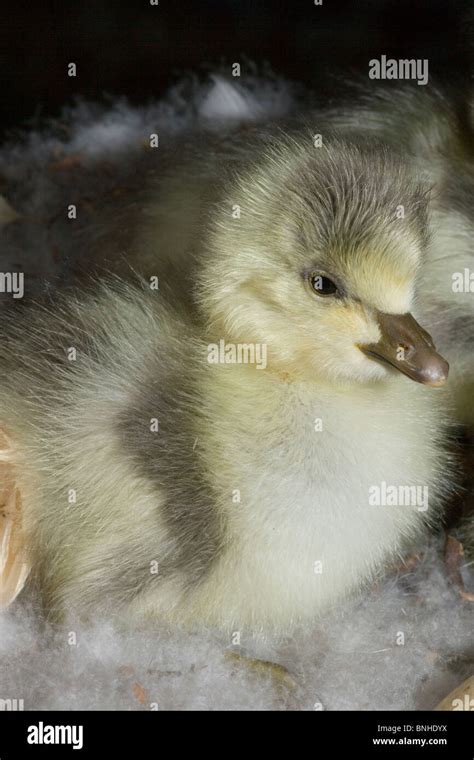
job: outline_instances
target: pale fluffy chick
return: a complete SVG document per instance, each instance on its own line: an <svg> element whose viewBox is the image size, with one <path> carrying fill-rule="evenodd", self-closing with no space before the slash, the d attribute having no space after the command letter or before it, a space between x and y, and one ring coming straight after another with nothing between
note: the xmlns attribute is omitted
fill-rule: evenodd
<svg viewBox="0 0 474 760"><path fill-rule="evenodd" d="M206 624L230 631L286 632L298 623L307 623L352 592L368 584L437 521L453 480L446 445L445 390L426 387L443 385L449 368L410 313L427 243L427 193L410 171L374 143L351 145L335 140L315 149L309 132L266 130L252 137L229 136L217 153L188 154L159 184L149 186L134 247L151 274L160 275L160 290L115 279L60 297L44 306L16 307L2 318L0 400L2 425L11 442L17 485L22 495L24 535L35 581L51 614L114 615L134 623L146 619L191 625ZM247 344L246 362L226 363L226 357L239 357L239 344ZM386 486L406 495L386 504ZM128 218L125 208L116 223Z"/></svg>

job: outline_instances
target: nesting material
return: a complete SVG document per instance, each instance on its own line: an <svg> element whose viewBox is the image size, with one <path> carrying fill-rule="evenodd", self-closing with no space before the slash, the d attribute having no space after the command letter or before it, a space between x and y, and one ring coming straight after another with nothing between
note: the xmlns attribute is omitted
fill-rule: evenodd
<svg viewBox="0 0 474 760"><path fill-rule="evenodd" d="M24 699L24 709L229 710L333 710L434 709L447 695L474 672L473 627L473 605L462 601L446 578L442 539L427 547L413 571L388 577L385 582L304 631L300 630L286 640L263 643L242 638L240 646L251 656L278 663L285 668L297 689L284 689L271 672L258 671L228 654L241 651L232 642L205 631L192 634L162 627L128 632L115 630L110 621L80 625L71 621L60 627L46 625L34 598L20 596L0 617L0 698ZM472 585L474 574L464 567L467 584Z"/></svg>
<svg viewBox="0 0 474 760"><path fill-rule="evenodd" d="M464 601L474 602L474 593L466 589L461 569L463 563L464 551L462 543L452 536L448 536L446 544L446 563L449 580L457 589L460 596Z"/></svg>

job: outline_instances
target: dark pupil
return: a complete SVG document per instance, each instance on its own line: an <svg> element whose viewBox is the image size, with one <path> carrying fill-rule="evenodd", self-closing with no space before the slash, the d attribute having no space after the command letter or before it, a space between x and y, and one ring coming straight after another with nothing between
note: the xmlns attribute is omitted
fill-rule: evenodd
<svg viewBox="0 0 474 760"><path fill-rule="evenodd" d="M322 275L314 275L312 279L312 285L315 291L323 295L330 295L336 293L337 288L333 281L326 277Z"/></svg>

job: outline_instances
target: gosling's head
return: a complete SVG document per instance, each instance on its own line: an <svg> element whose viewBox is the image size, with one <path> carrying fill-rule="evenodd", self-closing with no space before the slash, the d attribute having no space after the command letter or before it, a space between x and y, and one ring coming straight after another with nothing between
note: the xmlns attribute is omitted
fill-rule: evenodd
<svg viewBox="0 0 474 760"><path fill-rule="evenodd" d="M238 343L266 343L269 369L306 378L363 382L382 380L398 370L414 380L435 386L445 383L449 365L436 352L430 337L411 316L418 270L422 264L427 240L427 191L404 164L377 145L354 145L335 140L316 147L310 134L300 133L290 137L282 135L268 148L250 147L248 165L228 182L224 201L215 211L209 243L210 254L198 284L199 298L215 337Z"/></svg>

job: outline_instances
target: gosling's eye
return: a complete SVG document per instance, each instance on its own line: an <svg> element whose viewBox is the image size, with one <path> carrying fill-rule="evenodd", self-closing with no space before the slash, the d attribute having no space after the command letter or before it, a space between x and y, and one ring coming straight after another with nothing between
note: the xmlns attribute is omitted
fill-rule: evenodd
<svg viewBox="0 0 474 760"><path fill-rule="evenodd" d="M325 275L318 273L314 273L310 275L309 280L311 286L314 292L321 296L335 296L339 293L338 288L332 280Z"/></svg>

